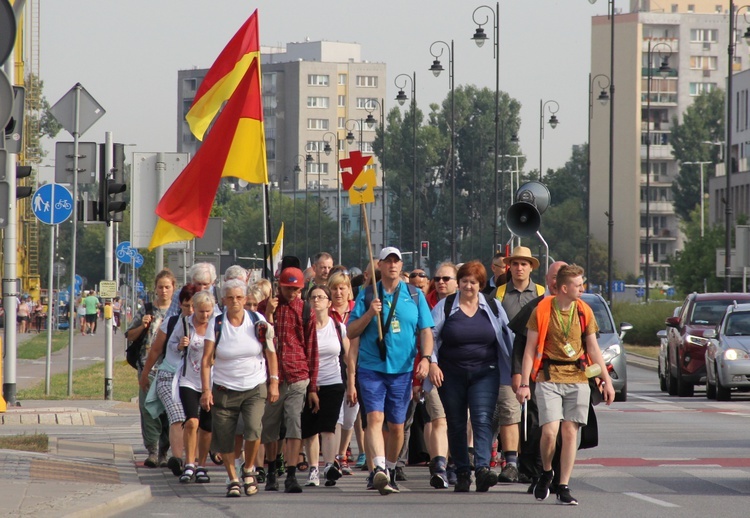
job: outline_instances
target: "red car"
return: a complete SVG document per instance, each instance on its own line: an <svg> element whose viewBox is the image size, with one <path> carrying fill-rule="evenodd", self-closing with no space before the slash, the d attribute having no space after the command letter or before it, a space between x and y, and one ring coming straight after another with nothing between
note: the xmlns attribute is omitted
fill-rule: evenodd
<svg viewBox="0 0 750 518"><path fill-rule="evenodd" d="M702 336L707 329L714 329L724 315L727 307L735 301L742 303L750 302L750 293L691 293L685 300L678 316L666 318L667 333L666 386L668 394L683 397L693 397L695 384L706 384L705 350L709 340Z"/></svg>

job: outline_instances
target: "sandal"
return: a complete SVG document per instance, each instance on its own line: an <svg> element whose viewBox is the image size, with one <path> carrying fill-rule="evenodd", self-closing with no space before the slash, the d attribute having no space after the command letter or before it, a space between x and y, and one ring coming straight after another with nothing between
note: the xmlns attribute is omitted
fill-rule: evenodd
<svg viewBox="0 0 750 518"><path fill-rule="evenodd" d="M257 475L257 471L245 471L244 463L240 470L240 477L242 478L244 490L246 495L249 496L255 495L258 491Z"/></svg>
<svg viewBox="0 0 750 518"><path fill-rule="evenodd" d="M195 483L210 483L210 478L205 468L200 466L195 469Z"/></svg>
<svg viewBox="0 0 750 518"><path fill-rule="evenodd" d="M303 460L296 465L298 471L303 472L307 471L309 468L309 464L307 460L306 453L300 451L299 455Z"/></svg>
<svg viewBox="0 0 750 518"><path fill-rule="evenodd" d="M226 497L241 497L240 484L238 480L232 480L227 486L227 490Z"/></svg>
<svg viewBox="0 0 750 518"><path fill-rule="evenodd" d="M179 483L189 483L192 479L195 473L195 467L191 464L187 464L184 469L179 479Z"/></svg>
<svg viewBox="0 0 750 518"><path fill-rule="evenodd" d="M209 451L209 454L212 461L215 465L223 465L223 460L220 453L216 453Z"/></svg>

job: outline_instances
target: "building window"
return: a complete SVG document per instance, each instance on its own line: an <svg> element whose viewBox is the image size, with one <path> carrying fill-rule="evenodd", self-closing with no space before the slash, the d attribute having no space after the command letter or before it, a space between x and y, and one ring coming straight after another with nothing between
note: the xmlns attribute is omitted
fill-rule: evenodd
<svg viewBox="0 0 750 518"><path fill-rule="evenodd" d="M718 29L691 29L690 34L690 38L691 42L717 42L718 38Z"/></svg>
<svg viewBox="0 0 750 518"><path fill-rule="evenodd" d="M323 152L325 147L325 141L307 141L306 146L306 151L311 153L314 152L319 152L317 151Z"/></svg>
<svg viewBox="0 0 750 518"><path fill-rule="evenodd" d="M315 161L311 162L307 162L306 169L307 174L328 174L328 163L322 162L319 164ZM318 170L318 166L320 166L320 171Z"/></svg>
<svg viewBox="0 0 750 518"><path fill-rule="evenodd" d="M690 68L694 70L717 70L718 60L717 56L691 56L690 61Z"/></svg>
<svg viewBox="0 0 750 518"><path fill-rule="evenodd" d="M695 5L693 4L688 4L687 8L687 12L690 13L694 13L695 11Z"/></svg>
<svg viewBox="0 0 750 518"><path fill-rule="evenodd" d="M371 142L362 142L361 145L361 150L362 152L371 153L373 152L373 146Z"/></svg>
<svg viewBox="0 0 750 518"><path fill-rule="evenodd" d="M183 102L183 118L189 111L192 105L193 101L193 99L184 99Z"/></svg>
<svg viewBox="0 0 750 518"><path fill-rule="evenodd" d="M188 78L183 80L184 87L185 91L192 92L194 92L197 88L197 79L193 78Z"/></svg>
<svg viewBox="0 0 750 518"><path fill-rule="evenodd" d="M264 73L262 79L262 87L263 93L267 93L271 94L276 92L276 85L277 73L273 72L274 73Z"/></svg>
<svg viewBox="0 0 750 518"><path fill-rule="evenodd" d="M378 87L378 76L356 76L356 86L361 87Z"/></svg>
<svg viewBox="0 0 750 518"><path fill-rule="evenodd" d="M377 105L377 99L373 98L357 98L356 105L357 109L374 109Z"/></svg>
<svg viewBox="0 0 750 518"><path fill-rule="evenodd" d="M699 82L691 82L689 85L690 96L696 96L713 91L717 87L717 83Z"/></svg>
<svg viewBox="0 0 750 518"><path fill-rule="evenodd" d="M338 107L346 107L346 96L344 95L339 95L338 98Z"/></svg>
<svg viewBox="0 0 750 518"><path fill-rule="evenodd" d="M345 124L346 118L344 117L338 117L337 124L337 128L340 129L345 129Z"/></svg>
<svg viewBox="0 0 750 518"><path fill-rule="evenodd" d="M307 122L307 129L314 130L329 130L329 121L326 119L318 119L310 118Z"/></svg>
<svg viewBox="0 0 750 518"><path fill-rule="evenodd" d="M346 74L338 74L338 85L346 85L346 78L347 78Z"/></svg>
<svg viewBox="0 0 750 518"><path fill-rule="evenodd" d="M329 97L307 97L307 108L329 108Z"/></svg>
<svg viewBox="0 0 750 518"><path fill-rule="evenodd" d="M715 11L717 14L721 14L722 12L722 5L720 4L716 4L715 7Z"/></svg>
<svg viewBox="0 0 750 518"><path fill-rule="evenodd" d="M308 86L329 86L329 76L322 74L308 74Z"/></svg>

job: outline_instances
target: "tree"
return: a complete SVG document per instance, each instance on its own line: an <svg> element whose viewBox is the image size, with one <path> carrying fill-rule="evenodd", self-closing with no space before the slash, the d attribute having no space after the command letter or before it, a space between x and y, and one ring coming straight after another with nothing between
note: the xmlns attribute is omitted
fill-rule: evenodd
<svg viewBox="0 0 750 518"><path fill-rule="evenodd" d="M723 90L715 89L697 97L692 105L685 110L681 124L675 116L670 139L675 157L681 165L677 178L672 185L674 208L677 215L684 220L688 220L700 198L700 167L696 165L682 165L686 162L710 161L711 165L705 166L708 172L707 177L713 176L714 165L722 161L719 146L711 145L705 142L718 142L724 140L724 108L725 96ZM704 185L704 196L708 186L708 178Z"/></svg>
<svg viewBox="0 0 750 518"><path fill-rule="evenodd" d="M682 230L686 236L685 247L671 260L671 267L673 282L681 293L689 293L696 291L703 292L705 287L708 292L724 290L724 279L716 277L716 258L715 249L724 247L724 228L717 225L705 229L704 237L700 237L700 224L699 209L697 208L682 222Z"/></svg>
<svg viewBox="0 0 750 518"><path fill-rule="evenodd" d="M54 138L63 127L49 112L50 106L43 94L44 82L33 74L28 74L25 80L26 95L25 130L26 147L25 151L27 162L40 163L47 153L41 146L42 137Z"/></svg>

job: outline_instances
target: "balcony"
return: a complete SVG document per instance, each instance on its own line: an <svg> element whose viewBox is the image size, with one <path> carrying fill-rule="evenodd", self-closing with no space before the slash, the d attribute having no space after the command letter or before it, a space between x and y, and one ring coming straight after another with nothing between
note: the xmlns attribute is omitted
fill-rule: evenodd
<svg viewBox="0 0 750 518"><path fill-rule="evenodd" d="M666 201L651 201L649 204L649 210L650 214L673 214L674 210L672 202ZM646 209L646 202L641 200L640 207L640 212L645 215Z"/></svg>
<svg viewBox="0 0 750 518"><path fill-rule="evenodd" d="M660 145L652 144L650 147L650 159L674 160L673 149L671 145ZM646 159L646 145L642 143L641 148L641 159L644 160Z"/></svg>
<svg viewBox="0 0 750 518"><path fill-rule="evenodd" d="M660 241L676 241L676 234L671 229L667 228L657 228L655 227L651 229L649 236L649 240ZM646 236L646 228L641 227L639 230L639 234L642 242L644 241Z"/></svg>
<svg viewBox="0 0 750 518"><path fill-rule="evenodd" d="M663 46L662 46L654 50L655 46L661 43L665 43L671 47L673 55L679 51L679 40L676 38L668 38L644 37L642 43L642 52L648 52L649 46L650 41L652 49L652 53L658 53L661 49L668 50Z"/></svg>

